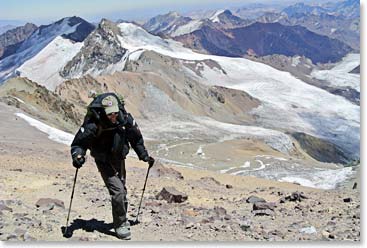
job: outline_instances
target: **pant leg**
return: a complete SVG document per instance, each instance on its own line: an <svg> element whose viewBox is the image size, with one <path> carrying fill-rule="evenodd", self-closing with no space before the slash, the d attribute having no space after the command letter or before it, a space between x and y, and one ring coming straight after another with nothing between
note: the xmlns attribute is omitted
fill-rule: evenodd
<svg viewBox="0 0 367 248"><path fill-rule="evenodd" d="M115 227L119 227L123 223L127 221L127 216L126 218L127 210L127 197L126 199L127 192L125 184L126 173L125 175L125 179L122 175L121 170L122 165L121 160L118 164L110 161L104 162L106 161L100 161L96 160L97 167L100 172L106 186L109 192L111 197L112 209L113 222Z"/></svg>

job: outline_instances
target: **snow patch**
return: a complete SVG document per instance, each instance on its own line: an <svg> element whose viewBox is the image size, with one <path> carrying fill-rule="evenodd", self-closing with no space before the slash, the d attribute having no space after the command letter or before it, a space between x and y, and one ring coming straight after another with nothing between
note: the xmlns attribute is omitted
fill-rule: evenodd
<svg viewBox="0 0 367 248"><path fill-rule="evenodd" d="M279 181L286 182L295 182L300 184L303 186L325 189L334 189L338 184L343 182L344 181L354 173L352 169L352 167L345 167L345 168L330 170L317 171L313 174L308 177L309 178L294 176L287 176L280 179L279 180Z"/></svg>
<svg viewBox="0 0 367 248"><path fill-rule="evenodd" d="M188 23L184 25L178 27L175 31L171 33L171 36L174 37L182 35L191 33L197 30L201 27L202 23L202 20L193 20Z"/></svg>
<svg viewBox="0 0 367 248"><path fill-rule="evenodd" d="M220 13L221 14L226 10L219 10L215 12L209 19L213 22L220 22L219 17Z"/></svg>
<svg viewBox="0 0 367 248"><path fill-rule="evenodd" d="M15 113L15 115L23 119L28 122L31 126L35 127L42 132L48 134L48 138L59 143L65 144L66 145L70 145L74 139L74 135L71 134L49 126L22 113Z"/></svg>

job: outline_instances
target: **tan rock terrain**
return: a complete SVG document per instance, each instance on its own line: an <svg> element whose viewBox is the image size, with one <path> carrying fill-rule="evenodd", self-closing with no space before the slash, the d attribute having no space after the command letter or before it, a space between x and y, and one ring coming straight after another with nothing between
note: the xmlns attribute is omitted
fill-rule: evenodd
<svg viewBox="0 0 367 248"><path fill-rule="evenodd" d="M360 241L360 183L355 179L333 190L321 190L290 183L284 183L251 177L227 175L203 170L196 170L163 164L158 160L150 173L143 201L139 224L132 226L132 240L157 241L207 241L211 240L242 241L265 240L293 241L304 240L341 240ZM91 241L109 240L118 241L113 232L110 199L107 191L91 157L79 172L76 185L69 227L72 235L68 238L63 237L61 229L65 226L75 170L72 166L68 146L56 143L48 139L47 135L32 127L22 119L13 114L19 109L0 103L0 230L0 239L4 241L11 240L37 240L60 241L74 240ZM129 157L127 161L127 183L129 202L129 220L134 221L136 214L148 165ZM177 203L164 200L161 192L163 188L174 194L170 199L184 199L187 195L187 200Z"/></svg>

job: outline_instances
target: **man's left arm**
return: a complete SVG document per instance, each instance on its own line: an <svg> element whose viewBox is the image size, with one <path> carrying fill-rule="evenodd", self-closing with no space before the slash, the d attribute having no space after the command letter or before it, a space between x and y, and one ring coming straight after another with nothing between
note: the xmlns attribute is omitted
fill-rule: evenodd
<svg viewBox="0 0 367 248"><path fill-rule="evenodd" d="M127 118L126 132L127 138L132 147L138 156L140 160L142 160L148 163L149 155L145 147L143 137L137 124L131 114L128 113Z"/></svg>

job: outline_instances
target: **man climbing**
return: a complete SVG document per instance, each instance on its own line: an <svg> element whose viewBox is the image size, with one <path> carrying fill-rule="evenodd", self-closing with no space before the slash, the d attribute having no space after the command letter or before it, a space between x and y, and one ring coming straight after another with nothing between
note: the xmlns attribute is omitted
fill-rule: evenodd
<svg viewBox="0 0 367 248"><path fill-rule="evenodd" d="M149 156L144 144L143 138L137 124L131 114L127 113L120 99L113 93L105 93L94 97L94 99L88 107L88 112L82 125L76 135L71 145L71 154L73 161L73 166L79 168L84 164L86 151L90 148L90 154L94 158L99 171L109 192L111 197L113 221L117 237L121 239L131 239L130 226L126 216L128 205L127 200L125 160L130 148L129 143L140 159L148 163L150 167L154 165L154 159Z"/></svg>

